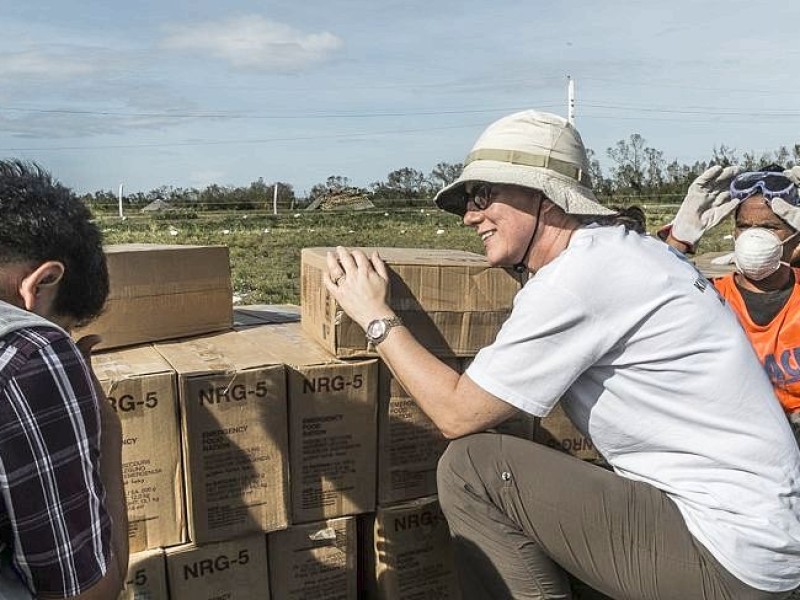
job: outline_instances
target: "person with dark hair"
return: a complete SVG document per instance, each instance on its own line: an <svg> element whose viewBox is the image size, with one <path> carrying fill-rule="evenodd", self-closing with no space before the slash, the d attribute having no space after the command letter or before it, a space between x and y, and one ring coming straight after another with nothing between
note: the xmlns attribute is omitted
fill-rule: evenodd
<svg viewBox="0 0 800 600"><path fill-rule="evenodd" d="M610 212L591 193L585 149L577 131L563 117L526 110L490 124L474 145L459 179L436 194L436 205L459 215L482 239L489 264L533 273L515 299L511 313L492 344L481 350L463 375L456 372L423 348L388 305L389 274L381 257L339 247L328 256L324 285L343 310L359 324L405 389L451 442L440 461L437 474L439 499L451 530L464 599L572 598L570 576L613 599L768 600L784 599L800 582L800 452L769 382L734 315L724 306L714 288L680 254L658 240L621 226L599 224ZM521 410L543 417L559 402L578 429L589 437L613 470L607 470L527 440L485 431Z"/></svg>
<svg viewBox="0 0 800 600"><path fill-rule="evenodd" d="M101 312L108 293L109 283L101 235L80 199L36 165L13 160L0 162L0 432L0 598L57 598L116 599L128 570L127 522L121 471L121 431L119 421L100 389L87 358L93 340L72 341L68 333L74 326L86 323Z"/></svg>
<svg viewBox="0 0 800 600"><path fill-rule="evenodd" d="M735 227L733 259L736 271L711 281L736 315L761 362L785 411L800 446L800 269L792 267L791 262L800 245L800 166L787 171L778 165L771 165L758 171L750 172L712 167L693 182L673 222L659 232L660 237L680 252L691 254L704 234L730 215L734 215Z"/></svg>
<svg viewBox="0 0 800 600"><path fill-rule="evenodd" d="M618 215L617 219L619 224L623 224L630 229L638 233L643 234L647 233L646 228L646 216L643 209L636 205L626 207L617 209Z"/></svg>

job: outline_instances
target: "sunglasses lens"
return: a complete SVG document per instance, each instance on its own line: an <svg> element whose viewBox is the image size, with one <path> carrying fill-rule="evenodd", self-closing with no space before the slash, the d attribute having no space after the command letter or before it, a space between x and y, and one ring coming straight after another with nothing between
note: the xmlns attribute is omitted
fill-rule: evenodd
<svg viewBox="0 0 800 600"><path fill-rule="evenodd" d="M758 172L750 172L748 173L744 173L736 177L731 184L731 189L738 191L750 191L757 183L763 179L764 173Z"/></svg>
<svg viewBox="0 0 800 600"><path fill-rule="evenodd" d="M482 184L475 187L469 197L476 208L483 210L488 207L490 202L492 189L490 184Z"/></svg>
<svg viewBox="0 0 800 600"><path fill-rule="evenodd" d="M794 185L788 178L781 174L766 174L763 178L764 186L767 191L774 192L782 192L788 190Z"/></svg>

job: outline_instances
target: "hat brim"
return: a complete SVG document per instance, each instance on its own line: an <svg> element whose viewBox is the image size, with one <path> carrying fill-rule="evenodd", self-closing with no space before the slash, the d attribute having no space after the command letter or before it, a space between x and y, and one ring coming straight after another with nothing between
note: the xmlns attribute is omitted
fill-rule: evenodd
<svg viewBox="0 0 800 600"><path fill-rule="evenodd" d="M516 185L541 191L553 202L563 209L567 214L584 215L610 215L616 212L599 203L592 190L571 178L548 169L488 160L479 160L468 164L456 181L440 190L433 200L438 207L446 211L461 215L465 214L466 202L464 187L467 182L477 181L500 184Z"/></svg>

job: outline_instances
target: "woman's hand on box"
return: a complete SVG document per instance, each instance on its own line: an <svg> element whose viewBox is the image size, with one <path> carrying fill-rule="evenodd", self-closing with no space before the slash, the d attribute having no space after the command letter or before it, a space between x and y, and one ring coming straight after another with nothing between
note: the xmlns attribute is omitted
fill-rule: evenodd
<svg viewBox="0 0 800 600"><path fill-rule="evenodd" d="M365 329L370 321L394 314L387 302L389 287L389 278L386 266L376 251L369 257L360 250L351 251L340 246L334 251L327 254L327 271L323 275L323 284L348 316Z"/></svg>

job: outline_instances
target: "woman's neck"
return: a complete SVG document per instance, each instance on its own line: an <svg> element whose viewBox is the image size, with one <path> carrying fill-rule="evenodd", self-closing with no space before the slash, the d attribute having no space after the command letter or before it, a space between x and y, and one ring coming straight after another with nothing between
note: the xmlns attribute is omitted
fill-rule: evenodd
<svg viewBox="0 0 800 600"><path fill-rule="evenodd" d="M568 215L562 213L555 215L557 222L542 221L543 230L539 242L534 244L533 250L528 264L531 271L536 272L560 255L568 246L572 236L581 226L580 222Z"/></svg>

